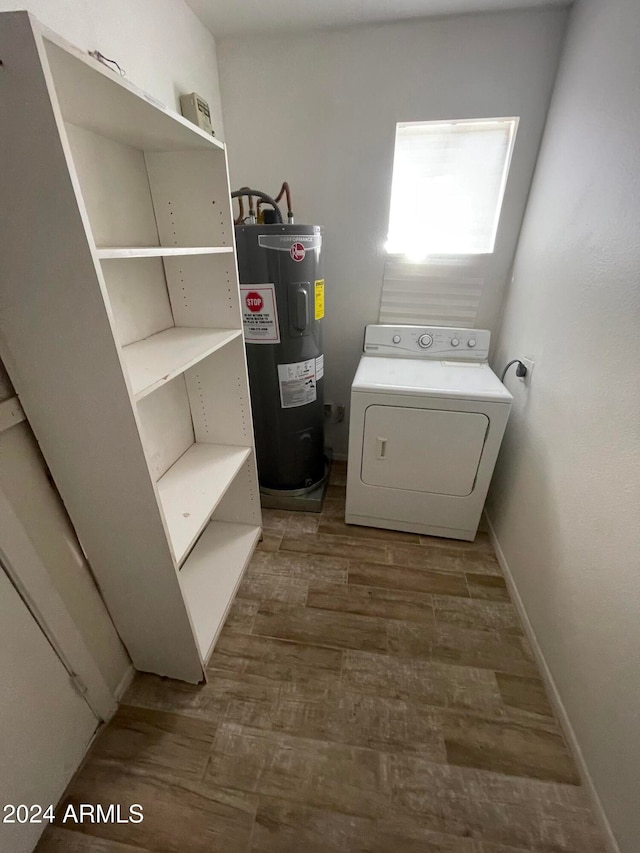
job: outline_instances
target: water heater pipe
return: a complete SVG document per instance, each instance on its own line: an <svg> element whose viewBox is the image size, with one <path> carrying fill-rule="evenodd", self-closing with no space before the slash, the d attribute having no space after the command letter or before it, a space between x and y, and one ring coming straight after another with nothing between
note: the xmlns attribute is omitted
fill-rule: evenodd
<svg viewBox="0 0 640 853"><path fill-rule="evenodd" d="M272 206L276 213L276 218L278 223L282 224L283 222L282 214L278 205L274 199L265 193L247 187L243 187L238 190L231 193L231 198L240 198L244 196L254 196L264 200L267 203ZM253 206L252 202L250 202L250 213Z"/></svg>

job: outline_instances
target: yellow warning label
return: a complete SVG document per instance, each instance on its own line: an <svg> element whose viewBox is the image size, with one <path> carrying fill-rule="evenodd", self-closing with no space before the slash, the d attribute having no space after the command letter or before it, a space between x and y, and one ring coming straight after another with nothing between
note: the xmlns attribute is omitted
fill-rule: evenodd
<svg viewBox="0 0 640 853"><path fill-rule="evenodd" d="M324 304L324 290L325 284L324 280L315 280L315 319L318 320L323 318L325 313Z"/></svg>

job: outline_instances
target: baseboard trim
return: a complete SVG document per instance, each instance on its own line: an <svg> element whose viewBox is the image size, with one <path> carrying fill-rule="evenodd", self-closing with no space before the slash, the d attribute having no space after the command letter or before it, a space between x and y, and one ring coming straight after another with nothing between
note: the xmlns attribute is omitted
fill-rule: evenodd
<svg viewBox="0 0 640 853"><path fill-rule="evenodd" d="M621 853L592 779L570 720L551 672L538 641L532 625L499 541L491 519L486 510L483 512L490 538L499 564L502 570L514 605L519 615L549 694L554 709L570 750L576 763L581 780L589 798L597 821L609 853Z"/></svg>
<svg viewBox="0 0 640 853"><path fill-rule="evenodd" d="M118 704L121 702L122 698L129 688L134 678L136 671L132 664L128 668L124 673L114 692L114 698Z"/></svg>

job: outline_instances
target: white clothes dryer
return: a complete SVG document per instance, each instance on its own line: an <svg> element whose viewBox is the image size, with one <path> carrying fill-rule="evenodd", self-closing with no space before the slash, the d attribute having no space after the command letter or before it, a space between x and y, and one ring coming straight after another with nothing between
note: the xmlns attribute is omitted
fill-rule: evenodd
<svg viewBox="0 0 640 853"><path fill-rule="evenodd" d="M352 385L345 522L466 540L474 540L513 399L488 364L490 331L437 327L373 325L366 328L363 354Z"/></svg>

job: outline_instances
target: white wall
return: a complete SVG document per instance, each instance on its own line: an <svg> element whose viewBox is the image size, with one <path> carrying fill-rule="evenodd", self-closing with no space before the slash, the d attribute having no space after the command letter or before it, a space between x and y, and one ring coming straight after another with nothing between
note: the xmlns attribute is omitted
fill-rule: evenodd
<svg viewBox="0 0 640 853"><path fill-rule="evenodd" d="M516 356L530 356L537 362L529 390L512 378L516 400L490 497L490 517L609 820L625 853L637 853L640 842L640 664L640 227L640 6L636 0L580 0L574 12L519 246L498 347L497 367Z"/></svg>
<svg viewBox="0 0 640 853"><path fill-rule="evenodd" d="M97 49L120 63L130 80L173 108L178 108L177 95L185 91L197 91L210 102L215 133L222 138L222 126L214 39L183 0L20 0L0 0L0 11L27 8L42 22L81 48L88 50ZM58 495L48 482L42 458L28 426L21 423L0 435L0 488L5 492L85 640L107 684L114 691L128 670L130 663L95 585ZM0 364L0 401L14 393Z"/></svg>
<svg viewBox="0 0 640 853"><path fill-rule="evenodd" d="M196 91L207 100L211 108L212 122L216 136L224 140L220 102L215 44L213 37L183 0L0 0L0 11L27 9L43 23L80 48L88 51L95 50L116 61L125 70L127 78L171 108L179 110L178 96L182 93Z"/></svg>
<svg viewBox="0 0 640 853"><path fill-rule="evenodd" d="M219 40L218 47L220 78L233 187L249 185L275 194L284 178L291 183L297 221L324 224L327 291L325 332L326 400L348 404L350 384L361 352L364 325L377 321L383 269L395 129L397 121L520 115L521 121L496 251L488 273L490 295L476 325L496 327L504 285L510 267L546 115L566 20L566 11L549 9L350 28L304 35ZM338 454L346 454L347 424L334 428L327 438Z"/></svg>

